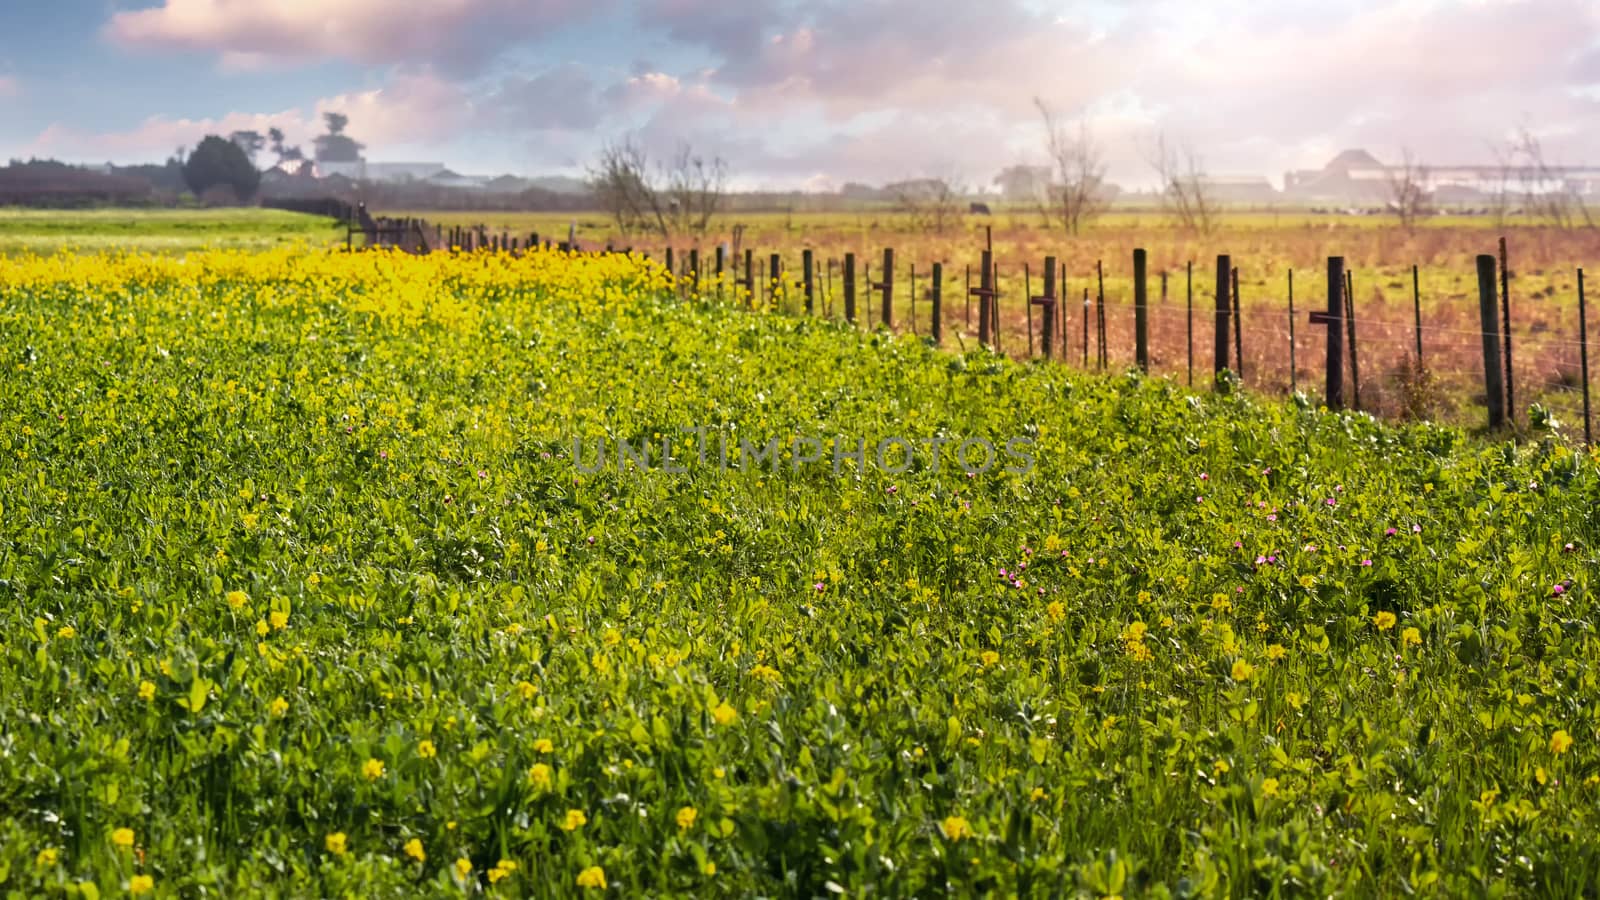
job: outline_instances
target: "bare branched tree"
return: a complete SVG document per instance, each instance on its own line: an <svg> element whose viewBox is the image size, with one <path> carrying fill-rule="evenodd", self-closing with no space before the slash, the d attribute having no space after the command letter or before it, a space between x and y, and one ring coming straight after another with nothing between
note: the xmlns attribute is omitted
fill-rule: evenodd
<svg viewBox="0 0 1600 900"><path fill-rule="evenodd" d="M924 233L944 233L961 224L967 211L964 186L954 176L940 175L896 183L887 187L897 208L904 215L910 228Z"/></svg>
<svg viewBox="0 0 1600 900"><path fill-rule="evenodd" d="M1158 134L1150 153L1149 162L1156 171L1162 185L1162 203L1165 210L1177 220L1181 227L1194 231L1209 232L1215 223L1217 212L1217 203L1211 195L1201 159L1188 143L1169 143L1165 134Z"/></svg>
<svg viewBox="0 0 1600 900"><path fill-rule="evenodd" d="M1054 171L1052 181L1041 204L1041 213L1058 222L1069 232L1075 234L1105 211L1109 204L1104 184L1105 166L1100 149L1089 130L1087 123L1080 121L1074 133L1059 123L1050 109L1040 98L1033 100L1042 117L1047 137L1046 148Z"/></svg>
<svg viewBox="0 0 1600 900"><path fill-rule="evenodd" d="M1547 162L1539 138L1524 126L1512 142L1512 155L1518 162L1517 170L1523 190L1524 207L1528 212L1559 228L1570 229L1580 224L1575 194L1566 183L1565 178ZM1588 219L1586 208L1583 218Z"/></svg>
<svg viewBox="0 0 1600 900"><path fill-rule="evenodd" d="M712 218L721 210L726 198L726 164L719 158L708 159L697 154L685 143L667 163L653 166L644 148L631 138L605 145L596 164L589 170L589 184L597 199L624 234L640 231L657 233L664 239L670 238L675 230L700 235L708 231Z"/></svg>
<svg viewBox="0 0 1600 900"><path fill-rule="evenodd" d="M1427 190L1428 171L1426 167L1419 164L1410 148L1403 148L1401 165L1387 168L1390 209L1398 218L1402 227L1408 231L1413 229L1419 220L1429 214L1429 196Z"/></svg>
<svg viewBox="0 0 1600 900"><path fill-rule="evenodd" d="M680 144L678 151L662 174L662 178L668 198L668 206L674 215L675 225L679 230L701 236L707 233L712 219L722 208L726 197L727 166L719 156L708 159L696 153L686 144Z"/></svg>

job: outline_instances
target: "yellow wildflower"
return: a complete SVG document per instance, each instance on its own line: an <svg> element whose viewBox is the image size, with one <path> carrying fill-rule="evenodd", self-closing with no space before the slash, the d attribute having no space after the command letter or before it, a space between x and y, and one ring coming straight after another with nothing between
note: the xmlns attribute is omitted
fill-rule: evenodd
<svg viewBox="0 0 1600 900"><path fill-rule="evenodd" d="M325 839L325 847L328 852L336 856L341 856L345 854L347 850L347 836L342 832L334 832L327 835Z"/></svg>
<svg viewBox="0 0 1600 900"><path fill-rule="evenodd" d="M697 816L697 810L691 806L684 806L678 810L675 816L676 823L681 830L689 830L693 825Z"/></svg>
<svg viewBox="0 0 1600 900"><path fill-rule="evenodd" d="M947 839L954 841L973 836L973 832L967 820L963 817L956 815L952 815L945 818L940 824L941 830Z"/></svg>
<svg viewBox="0 0 1600 900"><path fill-rule="evenodd" d="M418 862L425 862L426 858L426 854L421 841L417 838L412 838L404 844L403 852L408 856L414 859Z"/></svg>
<svg viewBox="0 0 1600 900"><path fill-rule="evenodd" d="M129 828L124 827L115 829L112 833L112 841L114 845L123 848L132 848L135 842L135 834L133 830Z"/></svg>
<svg viewBox="0 0 1600 900"><path fill-rule="evenodd" d="M1563 754L1571 747L1574 741L1572 737L1565 730L1557 729L1551 736L1549 742L1549 749L1552 754Z"/></svg>
<svg viewBox="0 0 1600 900"><path fill-rule="evenodd" d="M587 889L607 889L606 876L601 866L591 866L581 871L577 877L577 886Z"/></svg>
<svg viewBox="0 0 1600 900"><path fill-rule="evenodd" d="M586 815L582 810L574 809L569 809L566 813L560 826L565 831L573 831L587 824L588 821Z"/></svg>
<svg viewBox="0 0 1600 900"><path fill-rule="evenodd" d="M1375 614L1372 621L1376 628L1381 631L1388 630L1394 627L1397 621L1396 615L1392 612L1385 610Z"/></svg>
<svg viewBox="0 0 1600 900"><path fill-rule="evenodd" d="M143 874L138 874L131 876L128 889L131 896L138 896L153 891L154 887L154 882L151 876Z"/></svg>

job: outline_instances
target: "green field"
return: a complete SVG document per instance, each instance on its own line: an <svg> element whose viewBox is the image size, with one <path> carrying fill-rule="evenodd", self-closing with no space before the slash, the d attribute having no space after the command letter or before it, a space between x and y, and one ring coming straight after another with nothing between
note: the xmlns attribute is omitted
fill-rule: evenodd
<svg viewBox="0 0 1600 900"><path fill-rule="evenodd" d="M1600 535L1600 459L1546 439L1517 445L1240 395L1190 394L1170 381L938 351L915 337L677 300L657 269L611 258L273 253L0 262L0 453L0 888L11 895L550 896L1330 896L1579 896L1600 869L1600 721L1594 576ZM593 462L596 442L673 440L681 472ZM968 473L956 451L978 438L1031 455ZM878 441L916 442L908 470L878 459ZM799 451L740 462L741 440Z"/></svg>
<svg viewBox="0 0 1600 900"><path fill-rule="evenodd" d="M282 211L250 208L204 209L147 209L45 210L0 208L0 255L29 253L48 254L63 250L86 252L113 250L156 253L181 253L210 248L256 250L301 243L311 246L330 246L344 241L344 228L332 220Z"/></svg>

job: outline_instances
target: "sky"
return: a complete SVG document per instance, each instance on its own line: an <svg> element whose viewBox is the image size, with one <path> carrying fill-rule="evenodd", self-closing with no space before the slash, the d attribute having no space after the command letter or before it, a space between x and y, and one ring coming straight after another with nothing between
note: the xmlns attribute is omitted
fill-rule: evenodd
<svg viewBox="0 0 1600 900"><path fill-rule="evenodd" d="M1286 169L1319 168L1341 149L1358 147L1393 162L1406 150L1434 164L1491 163L1494 146L1522 127L1540 137L1550 163L1600 163L1600 0L953 0L0 0L0 158L50 157L85 162L158 162L209 134L277 126L309 153L324 112L343 112L371 161L437 161L469 174L582 174L604 143L628 138L661 157L684 144L724 159L738 186L814 189L936 175L980 188L1006 165L1046 159L1038 98L1063 122L1082 123L1101 149L1113 180L1136 186L1152 177L1148 160L1157 134L1193 149L1209 174L1281 176Z"/></svg>

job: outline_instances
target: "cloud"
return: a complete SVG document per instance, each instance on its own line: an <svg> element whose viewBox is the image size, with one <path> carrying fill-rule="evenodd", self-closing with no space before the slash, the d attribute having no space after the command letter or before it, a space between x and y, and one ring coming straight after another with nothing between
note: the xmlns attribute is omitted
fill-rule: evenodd
<svg viewBox="0 0 1600 900"><path fill-rule="evenodd" d="M604 9L610 0L437 0L400 4L383 0L165 0L158 7L115 12L105 27L104 35L119 46L165 52L190 51L217 54L225 69L253 69L278 64L317 62L334 59L367 64L436 64L457 71L475 70L509 47L554 28L590 17Z"/></svg>
<svg viewBox="0 0 1600 900"><path fill-rule="evenodd" d="M632 133L659 156L684 141L727 158L734 173L758 180L881 180L958 170L975 184L1015 161L1043 161L1043 131L1032 98L1043 97L1064 121L1084 117L1102 146L1113 178L1130 184L1150 179L1145 150L1158 131L1195 146L1210 172L1278 174L1282 169L1319 166L1341 148L1360 145L1385 159L1407 146L1426 162L1474 162L1489 158L1488 144L1524 124L1542 136L1553 160L1583 162L1600 142L1600 7L1592 0L1340 0L1287 10L1248 0L1049 3L1033 0L559 0L431 0L396 15L391 0L164 0L153 8L115 13L105 31L120 46L211 53L223 70L248 71L332 58L366 65L382 87L345 92L270 116L242 113L197 120L154 116L127 132L103 135L57 126L39 139L52 147L82 147L95 159L120 146L162 153L207 131L278 124L302 142L320 129L319 112L342 111L375 158L420 151L470 168L456 153L579 167L603 141Z"/></svg>
<svg viewBox="0 0 1600 900"><path fill-rule="evenodd" d="M383 158L382 147L403 144L427 144L452 133L474 117L473 100L461 87L430 72L397 75L382 88L338 94L318 100L307 109L293 108L271 113L231 112L217 117L191 118L151 116L130 130L99 133L54 123L37 136L28 149L30 153L82 160L166 159L179 146L192 146L206 135L226 135L237 130L253 130L264 134L274 126L284 131L288 144L299 144L309 156L312 138L323 131L323 113L340 112L350 117L349 133L353 138L379 150L377 158Z"/></svg>
<svg viewBox="0 0 1600 900"><path fill-rule="evenodd" d="M20 81L14 77L6 76L0 76L0 99L20 97L22 93L22 89Z"/></svg>

